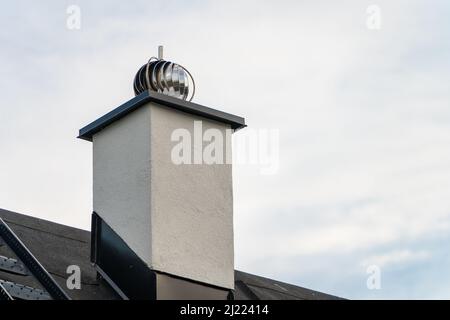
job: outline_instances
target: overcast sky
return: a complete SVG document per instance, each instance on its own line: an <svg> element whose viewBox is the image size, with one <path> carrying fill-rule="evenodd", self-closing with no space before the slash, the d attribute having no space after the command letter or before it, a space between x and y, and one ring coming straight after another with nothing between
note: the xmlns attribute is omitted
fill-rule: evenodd
<svg viewBox="0 0 450 320"><path fill-rule="evenodd" d="M133 97L132 82L135 72L163 43L166 58L185 65L194 75L197 85L195 102L245 117L250 129L280 129L280 164L278 174L263 175L254 167L234 166L235 268L348 298L450 298L450 26L448 1L362 1L91 1L15 1L2 2L0 14L0 208L6 209L86 229L90 228L92 190L91 143L76 139L78 129ZM81 30L69 30L66 26L68 5L78 5L81 10ZM366 267L377 264L381 271L381 290L368 290ZM368 5L377 5L381 12L380 30L367 28Z"/></svg>

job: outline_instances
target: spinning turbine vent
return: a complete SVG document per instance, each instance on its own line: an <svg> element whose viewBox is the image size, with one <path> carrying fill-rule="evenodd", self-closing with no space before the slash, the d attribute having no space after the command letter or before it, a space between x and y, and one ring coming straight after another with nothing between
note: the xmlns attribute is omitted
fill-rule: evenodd
<svg viewBox="0 0 450 320"><path fill-rule="evenodd" d="M193 77L187 69L180 65L163 59L163 47L159 45L158 52L158 58L154 57L150 58L147 64L143 65L138 71L134 80L134 91L136 95L148 90L164 94L184 100L192 101L195 93L195 83ZM189 88L192 83L192 90Z"/></svg>

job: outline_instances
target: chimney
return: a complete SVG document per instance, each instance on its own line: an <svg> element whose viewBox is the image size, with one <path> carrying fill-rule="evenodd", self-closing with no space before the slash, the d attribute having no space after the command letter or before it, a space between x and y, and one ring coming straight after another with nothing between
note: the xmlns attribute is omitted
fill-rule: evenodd
<svg viewBox="0 0 450 320"><path fill-rule="evenodd" d="M223 137L223 148L224 162L231 145L230 133L246 126L243 118L183 100L188 95L169 96L170 90L135 90L136 97L118 107L80 130L79 138L93 142L93 190L92 261L100 274L124 299L227 299L234 288L233 210L232 173L231 164L213 163L201 160L203 149L212 142L203 137L206 131ZM174 155L183 157L189 164L174 160ZM192 147L193 155L184 153ZM169 63L159 58L158 63ZM154 65L145 71L150 73ZM181 146L188 147L180 152Z"/></svg>

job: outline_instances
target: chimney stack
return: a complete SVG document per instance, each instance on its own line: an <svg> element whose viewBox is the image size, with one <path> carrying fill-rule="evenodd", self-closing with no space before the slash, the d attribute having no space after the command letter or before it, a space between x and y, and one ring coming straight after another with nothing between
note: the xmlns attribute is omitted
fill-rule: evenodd
<svg viewBox="0 0 450 320"><path fill-rule="evenodd" d="M243 118L150 90L147 90L80 130L79 138L93 142L93 198L92 261L103 278L125 299L227 299L234 288L233 207L232 164L194 162L194 154L184 154L191 147L195 154L212 142L203 136L207 130L215 136L222 135L225 156L231 145L229 133L246 126ZM174 155L192 159L192 164L174 162ZM187 147L180 152L180 147Z"/></svg>

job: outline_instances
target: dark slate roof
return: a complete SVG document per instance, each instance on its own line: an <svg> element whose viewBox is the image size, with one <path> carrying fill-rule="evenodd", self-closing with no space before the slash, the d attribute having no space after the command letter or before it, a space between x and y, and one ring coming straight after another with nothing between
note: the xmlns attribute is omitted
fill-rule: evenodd
<svg viewBox="0 0 450 320"><path fill-rule="evenodd" d="M235 298L238 300L329 300L342 299L335 296L330 295L308 289L290 284L262 277L236 270L235 271Z"/></svg>
<svg viewBox="0 0 450 320"><path fill-rule="evenodd" d="M90 232L66 226L36 218L0 209L0 216L16 234L38 260L64 289L66 286L66 280L68 276L66 270L69 265L78 265L81 270L81 286L82 290L74 290L67 292L73 299L118 299L117 295L105 282L97 280L96 270L92 266L90 262ZM40 287L38 283L30 276L26 276L16 275L0 271L0 279L36 288ZM0 246L0 256L15 257L6 246Z"/></svg>
<svg viewBox="0 0 450 320"><path fill-rule="evenodd" d="M17 235L39 261L64 289L67 276L66 270L69 265L78 265L81 270L81 290L67 290L72 299L93 299L100 300L120 299L117 295L104 280L98 279L96 271L90 262L90 232L32 217L0 209L0 216ZM235 299L240 300L287 300L338 299L337 297L281 282L235 270ZM0 279L36 288L40 288L39 284L30 276L15 275L0 270ZM5 246L0 244L0 256L14 257L13 253Z"/></svg>
<svg viewBox="0 0 450 320"><path fill-rule="evenodd" d="M112 123L120 119L129 113L149 102L154 102L184 112L204 117L213 120L229 124L232 128L237 130L246 126L244 118L194 103L186 101L151 91L145 91L132 99L121 105L115 109L86 126L80 129L78 138L91 141L93 135Z"/></svg>

